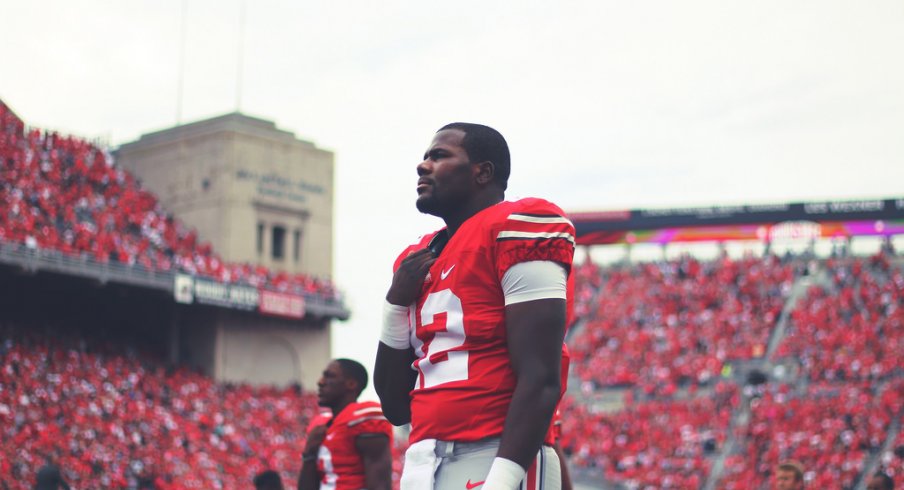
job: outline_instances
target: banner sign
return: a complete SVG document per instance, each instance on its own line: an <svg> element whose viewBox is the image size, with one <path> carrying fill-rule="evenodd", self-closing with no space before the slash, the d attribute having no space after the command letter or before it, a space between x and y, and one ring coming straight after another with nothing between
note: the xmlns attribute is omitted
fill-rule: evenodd
<svg viewBox="0 0 904 490"><path fill-rule="evenodd" d="M792 239L807 239L860 236L882 236L904 234L904 220L888 221L825 222L819 223L802 221L778 223L774 225L732 225L701 227L666 228L655 230L619 231L606 231L586 233L578 238L577 245L592 245L624 243L629 244L642 243L663 244L679 242L728 241L742 240L777 241Z"/></svg>
<svg viewBox="0 0 904 490"><path fill-rule="evenodd" d="M895 234L896 226L878 225L881 230L865 230L863 223L895 223L904 220L904 198L851 201L833 201L801 203L719 206L681 208L568 213L575 226L578 244L632 243L629 235L652 234L668 230L674 234L689 229L723 229L719 234L750 236L753 229L754 238L763 232L762 226L770 227L782 223L791 223L775 233L779 235L814 234L826 236L826 230L816 232L813 224L822 225L829 223L846 225L854 235L863 229L870 234ZM702 235L712 235L708 231Z"/></svg>
<svg viewBox="0 0 904 490"><path fill-rule="evenodd" d="M263 314L299 319L303 318L305 313L305 301L302 296L265 290L261 288L259 311Z"/></svg>
<svg viewBox="0 0 904 490"><path fill-rule="evenodd" d="M204 304L244 310L254 310L258 308L260 294L257 288L234 284L226 284L207 279L190 276L178 273L175 278L174 289L174 297L177 302L185 304L195 303Z"/></svg>
<svg viewBox="0 0 904 490"><path fill-rule="evenodd" d="M186 304L190 304L194 302L193 287L193 280L192 276L181 274L176 274L174 281L174 298L177 303Z"/></svg>

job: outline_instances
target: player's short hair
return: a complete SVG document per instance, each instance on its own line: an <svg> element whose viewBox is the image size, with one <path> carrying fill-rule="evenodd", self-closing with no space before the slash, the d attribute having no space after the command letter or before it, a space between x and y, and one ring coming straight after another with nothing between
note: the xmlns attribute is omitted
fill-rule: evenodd
<svg viewBox="0 0 904 490"><path fill-rule="evenodd" d="M365 367L357 361L345 358L336 359L336 361L340 366L344 375L356 381L359 386L358 395L367 387L368 381L368 373Z"/></svg>
<svg viewBox="0 0 904 490"><path fill-rule="evenodd" d="M796 461L792 460L788 460L781 463L777 466L777 471L784 471L793 472L795 481L803 481L803 465Z"/></svg>
<svg viewBox="0 0 904 490"><path fill-rule="evenodd" d="M462 145L472 162L477 163L488 161L492 162L494 169L494 180L504 191L507 187L507 182L510 175L510 153L506 140L497 130L481 124L457 122L444 125L439 131L454 129L463 131L465 135Z"/></svg>
<svg viewBox="0 0 904 490"><path fill-rule="evenodd" d="M881 471L877 471L873 476L873 478L878 479L882 486L882 490L894 490L894 480L887 474Z"/></svg>
<svg viewBox="0 0 904 490"><path fill-rule="evenodd" d="M252 480L256 490L281 490L284 488L279 474L273 470L267 470L257 474Z"/></svg>

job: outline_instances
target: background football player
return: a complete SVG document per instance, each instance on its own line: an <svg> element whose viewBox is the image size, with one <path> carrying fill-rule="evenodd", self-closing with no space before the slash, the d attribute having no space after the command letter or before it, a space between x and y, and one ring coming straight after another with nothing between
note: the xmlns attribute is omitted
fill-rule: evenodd
<svg viewBox="0 0 904 490"><path fill-rule="evenodd" d="M324 370L318 384L318 400L320 405L330 409L331 414L321 414L311 421L303 454L303 463L298 482L298 490L390 490L392 461L391 452L392 428L377 402L356 402L367 383L368 377L366 369L358 362L347 359L337 359L330 362Z"/></svg>

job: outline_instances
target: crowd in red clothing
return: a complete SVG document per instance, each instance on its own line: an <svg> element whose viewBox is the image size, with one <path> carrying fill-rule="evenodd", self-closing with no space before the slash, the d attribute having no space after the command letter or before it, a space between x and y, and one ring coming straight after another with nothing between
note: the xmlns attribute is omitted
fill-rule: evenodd
<svg viewBox="0 0 904 490"><path fill-rule="evenodd" d="M600 267L588 259L580 264L576 264L574 268L575 288L574 301L573 305L574 309L574 319L582 318L586 318L594 308L593 301L597 292L602 284L602 277Z"/></svg>
<svg viewBox="0 0 904 490"><path fill-rule="evenodd" d="M305 275L281 273L257 266L223 262L208 244L201 242L194 231L189 229L165 210L154 195L143 189L133 176L115 163L107 151L82 139L29 128L0 101L0 245L11 243L34 249L55 251L71 256L87 255L101 262L114 261L151 270L165 271L176 270L212 278L225 282L240 282L285 292L314 295L335 299L336 292L331 282Z"/></svg>
<svg viewBox="0 0 904 490"><path fill-rule="evenodd" d="M792 319L782 343L777 350L775 357L792 359L800 364L809 378L816 380L854 380L877 379L904 372L902 357L904 350L904 271L890 264L888 255L881 254L868 258L828 259L824 264L830 280L828 287L818 284L811 287L806 298L801 300L792 313Z"/></svg>
<svg viewBox="0 0 904 490"><path fill-rule="evenodd" d="M292 387L274 388L218 384L200 374L184 369L166 370L162 364L135 354L115 353L115 349L65 345L47 337L5 336L0 351L0 477L10 489L30 489L36 472L49 457L60 467L67 482L75 488L231 489L248 488L254 475L264 469L277 469L287 483L296 481L306 422L319 411L315 396Z"/></svg>
<svg viewBox="0 0 904 490"><path fill-rule="evenodd" d="M865 381L844 383L822 383L811 386L799 395L789 385L777 385L765 390L751 405L752 413L751 422L740 431L746 446L741 452L728 458L719 488L727 490L769 488L767 479L779 462L790 459L799 461L806 470L805 479L808 488L853 488L857 476L863 471L867 456L879 449L885 441L891 421L896 417L901 417L904 406L904 380L898 379L879 389ZM893 473L895 468L884 468Z"/></svg>
<svg viewBox="0 0 904 490"><path fill-rule="evenodd" d="M684 397L717 378L726 361L761 358L795 280L809 259L765 257L738 260L722 259L705 264L689 258L665 262L613 266L599 269L599 279L578 277L579 303L584 300L584 326L569 342L573 373L592 387L625 386L629 401L622 411L612 415L590 414L585 407L572 403L564 405L565 441L575 467L601 467L606 478L633 488L699 488L709 473L709 463L696 446L681 446L687 434L705 437L721 448L732 409L740 410L736 395L721 398L718 408L703 405L713 400L682 401L673 395ZM888 250L869 258L830 258L813 263L828 272L829 285L816 284L797 304L773 361L799 361L801 386L766 383L752 403L752 421L739 427L734 434L741 450L727 458L720 489L765 489L772 470L781 459L802 460L813 488L848 488L864 469L867 455L874 453L884 441L892 420L904 416L904 361L904 273ZM897 478L904 477L904 434L881 459L880 467ZM631 403L634 394L653 401ZM730 378L716 386L734 386ZM676 461L674 454L693 455Z"/></svg>
<svg viewBox="0 0 904 490"><path fill-rule="evenodd" d="M725 442L732 409L738 404L738 389L731 383L717 383L712 390L704 395L684 400L653 400L626 404L623 409L615 413L592 413L582 406L567 402L564 408L562 446L569 455L571 464L577 467L599 467L609 481L622 483L629 488L662 488L683 489L700 487L709 471L711 462L707 457Z"/></svg>
<svg viewBox="0 0 904 490"><path fill-rule="evenodd" d="M795 266L771 256L733 260L726 257L713 262L701 262L688 257L673 261L616 266L603 270L598 302L590 309L584 327L570 342L569 346L574 360L572 372L584 382L599 386L631 385L640 387L650 394L669 395L679 386L689 383L704 384L718 378L725 362L731 359L745 359L763 355L772 329L780 314L795 277Z"/></svg>

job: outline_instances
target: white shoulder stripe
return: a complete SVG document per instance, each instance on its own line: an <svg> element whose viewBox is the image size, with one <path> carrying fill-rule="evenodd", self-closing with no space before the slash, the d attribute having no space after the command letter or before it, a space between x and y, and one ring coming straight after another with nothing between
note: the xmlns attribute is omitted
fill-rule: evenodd
<svg viewBox="0 0 904 490"><path fill-rule="evenodd" d="M353 415L356 416L366 414L375 413L382 414L382 411L380 407L366 407L357 410L353 412Z"/></svg>
<svg viewBox="0 0 904 490"><path fill-rule="evenodd" d="M517 221L541 224L567 224L573 226L573 223L565 217L557 216L537 216L514 213L509 215L507 219Z"/></svg>
<svg viewBox="0 0 904 490"><path fill-rule="evenodd" d="M500 231L497 236L497 240L514 239L564 239L569 241L573 246L575 242L574 238L570 233L538 232L505 231Z"/></svg>
<svg viewBox="0 0 904 490"><path fill-rule="evenodd" d="M378 416L374 415L374 416L363 417L350 421L347 425L351 427L364 422L371 420L376 420L385 421L389 422L384 416Z"/></svg>

